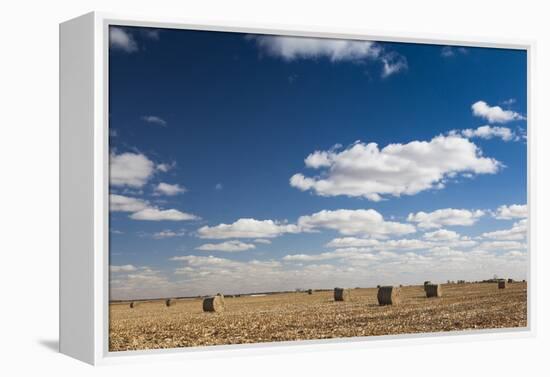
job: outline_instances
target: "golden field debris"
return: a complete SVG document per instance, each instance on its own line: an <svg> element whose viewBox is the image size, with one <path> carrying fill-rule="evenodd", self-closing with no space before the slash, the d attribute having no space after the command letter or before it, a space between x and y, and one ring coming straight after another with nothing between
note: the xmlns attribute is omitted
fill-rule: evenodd
<svg viewBox="0 0 550 377"><path fill-rule="evenodd" d="M496 328L514 328L527 326L527 283L523 282L507 283L506 289L499 289L496 283L443 284L442 288L445 294L437 300L427 299L423 285L400 287L400 305L379 305L376 288L351 289L352 300L335 303L333 290L317 290L314 295L291 293L271 294L262 296L236 295L224 298L224 312L203 312L203 299L179 299L176 306L167 307L164 300L141 301L131 309L128 302L110 303L110 351L137 350L302 340L439 332Z"/></svg>

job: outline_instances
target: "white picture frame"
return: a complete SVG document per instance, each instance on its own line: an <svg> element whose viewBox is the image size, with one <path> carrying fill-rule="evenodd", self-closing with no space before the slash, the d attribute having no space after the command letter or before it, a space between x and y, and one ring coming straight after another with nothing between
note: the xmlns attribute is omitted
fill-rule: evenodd
<svg viewBox="0 0 550 377"><path fill-rule="evenodd" d="M528 242L529 267L528 276L528 328L466 331L445 333L271 343L139 351L108 352L108 300L109 278L108 247L109 243L108 202L108 171L109 167L108 134L108 25L119 25L198 30L256 33L295 36L322 37L429 44L522 49L527 52L528 70L528 113L532 114L533 57L535 46L533 41L440 36L415 33L391 33L360 30L331 29L302 26L261 25L230 23L205 23L167 18L138 17L125 15L93 12L60 24L60 352L91 364L103 364L164 359L200 358L294 352L298 346L303 350L340 349L389 345L397 343L409 343L467 341L489 338L529 337L535 335L535 267L536 253L533 223L536 219L536 198L533 181L533 165L535 129L530 116L527 121L528 141L528 197L529 219Z"/></svg>

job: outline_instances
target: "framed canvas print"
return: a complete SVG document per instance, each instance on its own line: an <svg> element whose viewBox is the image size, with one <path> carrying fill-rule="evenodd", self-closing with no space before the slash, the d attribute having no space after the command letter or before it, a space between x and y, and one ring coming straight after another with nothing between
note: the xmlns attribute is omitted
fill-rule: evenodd
<svg viewBox="0 0 550 377"><path fill-rule="evenodd" d="M440 335L477 337L522 336L533 333L531 306L533 249L529 241L532 201L528 159L533 129L529 122L530 43L477 40L434 40L412 35L381 35L349 31L248 27L244 25L191 25L172 20L144 19L93 13L60 24L61 312L60 351L92 364L135 358L247 352L354 344L362 346Z"/></svg>

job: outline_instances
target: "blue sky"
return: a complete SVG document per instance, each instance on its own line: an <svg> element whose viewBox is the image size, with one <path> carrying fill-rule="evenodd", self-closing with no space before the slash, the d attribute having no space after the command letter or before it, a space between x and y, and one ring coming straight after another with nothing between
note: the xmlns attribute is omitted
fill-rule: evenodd
<svg viewBox="0 0 550 377"><path fill-rule="evenodd" d="M526 220L526 51L252 35L245 34L125 27L111 27L109 70L109 109L111 172L110 254L111 274L111 295L113 299L282 290L297 288L419 283L425 280L485 279L494 275L527 278Z"/></svg>

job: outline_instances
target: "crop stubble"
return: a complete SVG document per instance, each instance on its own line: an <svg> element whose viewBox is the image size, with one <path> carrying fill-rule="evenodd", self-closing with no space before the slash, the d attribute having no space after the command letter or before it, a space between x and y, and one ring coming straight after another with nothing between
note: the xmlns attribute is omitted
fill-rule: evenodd
<svg viewBox="0 0 550 377"><path fill-rule="evenodd" d="M377 288L353 289L351 293L352 301L334 302L333 291L314 292L311 296L305 293L287 293L256 297L245 296L232 298L226 297L226 307L224 313L204 313L201 299L178 300L177 306L166 307L164 300L144 302L132 310L127 303L111 303L110 308L110 351L136 350L265 342L421 333L475 329L527 327L527 298L526 283L510 283L506 289L499 290L495 283L443 285L443 297L426 299L423 286L402 287L402 300L399 306L379 306L376 299Z"/></svg>

